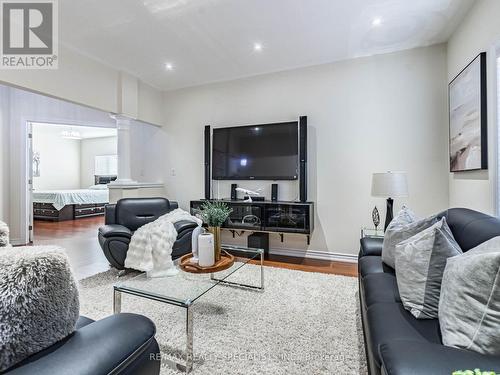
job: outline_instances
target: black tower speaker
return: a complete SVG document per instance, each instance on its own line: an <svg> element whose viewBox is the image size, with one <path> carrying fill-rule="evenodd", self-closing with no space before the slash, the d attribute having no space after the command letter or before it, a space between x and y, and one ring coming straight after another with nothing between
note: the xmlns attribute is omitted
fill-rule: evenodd
<svg viewBox="0 0 500 375"><path fill-rule="evenodd" d="M307 116L301 116L299 119L299 198L301 202L307 202Z"/></svg>
<svg viewBox="0 0 500 375"><path fill-rule="evenodd" d="M237 200L237 194L236 187L237 189L237 184L233 183L232 185L231 183L231 200Z"/></svg>
<svg viewBox="0 0 500 375"><path fill-rule="evenodd" d="M278 201L278 184L274 183L276 184L272 184L271 195L271 201Z"/></svg>
<svg viewBox="0 0 500 375"><path fill-rule="evenodd" d="M210 156L211 150L211 130L209 125L206 125L204 131L204 163L205 185L205 199L211 199L211 175L210 162L211 154Z"/></svg>

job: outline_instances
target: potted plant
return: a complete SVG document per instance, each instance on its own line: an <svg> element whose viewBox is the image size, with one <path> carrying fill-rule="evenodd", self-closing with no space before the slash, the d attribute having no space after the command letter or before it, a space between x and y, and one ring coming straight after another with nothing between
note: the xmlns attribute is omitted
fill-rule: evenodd
<svg viewBox="0 0 500 375"><path fill-rule="evenodd" d="M226 203L217 201L213 202L208 201L202 204L200 214L202 219L208 226L208 231L213 234L214 238L214 256L216 262L220 260L221 254L221 246L220 229L223 224L227 219L232 211L232 210Z"/></svg>

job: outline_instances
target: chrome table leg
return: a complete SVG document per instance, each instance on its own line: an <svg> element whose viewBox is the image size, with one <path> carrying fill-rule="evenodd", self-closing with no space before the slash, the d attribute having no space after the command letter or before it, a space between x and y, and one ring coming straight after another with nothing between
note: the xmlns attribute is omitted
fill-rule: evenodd
<svg viewBox="0 0 500 375"><path fill-rule="evenodd" d="M186 373L188 373L192 370L194 357L193 359L193 319L192 312L190 306L187 306L186 309Z"/></svg>
<svg viewBox="0 0 500 375"><path fill-rule="evenodd" d="M121 292L114 288L113 303L113 313L116 314L120 313L121 311Z"/></svg>

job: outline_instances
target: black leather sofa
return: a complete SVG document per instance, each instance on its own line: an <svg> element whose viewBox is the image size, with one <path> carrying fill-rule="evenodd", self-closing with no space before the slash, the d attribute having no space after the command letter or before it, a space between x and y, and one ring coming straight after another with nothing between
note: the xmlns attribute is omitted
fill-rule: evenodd
<svg viewBox="0 0 500 375"><path fill-rule="evenodd" d="M94 321L84 317L80 317L77 323L75 332L52 346L36 354L29 357L5 372L10 375L106 375L110 374L133 375L157 375L160 371L160 353L158 344L155 338L156 328L152 321L140 315L124 313L110 316L98 321Z"/></svg>
<svg viewBox="0 0 500 375"><path fill-rule="evenodd" d="M500 357L483 355L471 351L447 347L442 344L438 320L418 320L403 308L400 298L394 269L384 264L381 259L382 244L383 240L379 238L367 237L362 239L358 263L359 279L359 293L366 352L370 374L410 375L450 374L454 371L479 368L484 371L500 371ZM456 240L464 252L492 238L500 235L500 219L472 210L461 208L453 208L439 214L440 218L445 216Z"/></svg>
<svg viewBox="0 0 500 375"><path fill-rule="evenodd" d="M105 206L105 226L99 228L98 233L98 239L101 247L107 259L112 266L120 270L124 269L124 264L130 241L133 233L140 227L177 208L178 208L178 203L162 198L126 198L120 200L115 204L110 204ZM175 259L191 251L191 243L192 233L198 224L190 221L180 221L174 224L178 234L177 239L173 246L172 253L172 259Z"/></svg>

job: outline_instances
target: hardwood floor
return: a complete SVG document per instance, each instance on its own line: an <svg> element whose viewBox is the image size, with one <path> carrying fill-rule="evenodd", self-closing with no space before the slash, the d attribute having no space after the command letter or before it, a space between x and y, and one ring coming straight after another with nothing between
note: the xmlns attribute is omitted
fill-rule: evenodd
<svg viewBox="0 0 500 375"><path fill-rule="evenodd" d="M340 275L354 277L358 277L357 267L356 263L341 262L321 260L308 258L273 255L271 254L268 260L263 261L266 266L284 268L288 269L305 271Z"/></svg>
<svg viewBox="0 0 500 375"><path fill-rule="evenodd" d="M97 234L98 228L104 224L104 216L85 218L75 220L58 222L54 222L35 220L34 225L34 245L57 245L66 249L69 258L73 269L77 278L82 279L107 270L109 269L109 264L104 256L97 239Z"/></svg>
<svg viewBox="0 0 500 375"><path fill-rule="evenodd" d="M109 269L109 265L99 245L97 238L98 227L104 224L104 216L99 217L85 218L72 221L52 222L36 220L34 224L34 245L57 245L66 249L77 278L81 279ZM313 272L333 274L357 277L357 264L353 263L326 261L306 258L271 255L269 259L264 261L266 266Z"/></svg>

